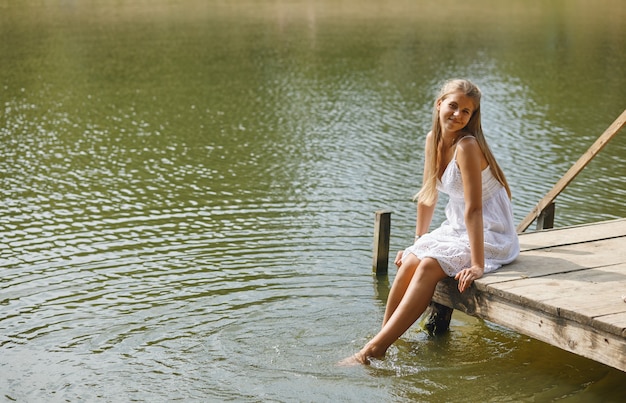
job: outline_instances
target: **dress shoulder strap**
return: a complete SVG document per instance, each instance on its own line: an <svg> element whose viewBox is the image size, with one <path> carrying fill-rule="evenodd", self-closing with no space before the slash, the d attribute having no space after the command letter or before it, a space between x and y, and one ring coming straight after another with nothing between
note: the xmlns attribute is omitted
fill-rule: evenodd
<svg viewBox="0 0 626 403"><path fill-rule="evenodd" d="M474 136L472 135L466 135L457 140L456 144L458 145L459 142L466 138L474 138ZM457 160L456 159L457 148L455 144L454 156L453 154L453 160Z"/></svg>
<svg viewBox="0 0 626 403"><path fill-rule="evenodd" d="M472 135L468 134L469 135L466 135L460 138L457 142L457 143L466 138L476 138Z"/></svg>

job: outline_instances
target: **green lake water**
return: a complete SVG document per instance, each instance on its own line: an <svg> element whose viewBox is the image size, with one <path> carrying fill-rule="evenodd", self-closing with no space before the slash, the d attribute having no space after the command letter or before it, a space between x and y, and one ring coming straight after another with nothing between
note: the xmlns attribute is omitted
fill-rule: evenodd
<svg viewBox="0 0 626 403"><path fill-rule="evenodd" d="M579 1L386 1L48 0L0 1L0 400L25 402L84 401L421 402L607 402L623 400L626 374L484 321L455 312L449 335L431 339L415 325L390 350L387 359L367 368L339 368L334 363L358 350L379 328L388 289L396 270L379 279L371 275L374 211L392 210L392 251L412 242L415 212L411 198L421 183L422 148L437 88L448 78L467 77L483 88L483 128L512 188L517 223L626 108L626 8L621 0ZM556 201L556 227L626 217L626 135L618 134ZM442 201L433 226L443 219Z"/></svg>

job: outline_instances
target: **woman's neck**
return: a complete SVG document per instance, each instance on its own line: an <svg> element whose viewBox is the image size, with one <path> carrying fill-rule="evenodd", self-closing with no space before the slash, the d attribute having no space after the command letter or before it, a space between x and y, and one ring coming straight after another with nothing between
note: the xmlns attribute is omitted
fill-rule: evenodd
<svg viewBox="0 0 626 403"><path fill-rule="evenodd" d="M453 147L462 136L464 134L462 131L450 132L445 132L445 130L442 134L442 141L443 147L447 149Z"/></svg>

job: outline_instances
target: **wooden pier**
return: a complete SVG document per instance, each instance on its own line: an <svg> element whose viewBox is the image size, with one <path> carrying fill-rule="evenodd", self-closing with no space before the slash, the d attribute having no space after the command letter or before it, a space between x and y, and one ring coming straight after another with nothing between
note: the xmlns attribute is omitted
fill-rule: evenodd
<svg viewBox="0 0 626 403"><path fill-rule="evenodd" d="M471 287L462 294L458 292L456 280L449 278L440 282L433 298L435 302L490 321L563 349L619 369L626 372L626 267L626 218L603 222L520 234L521 253L516 261L475 281Z"/></svg>
<svg viewBox="0 0 626 403"><path fill-rule="evenodd" d="M516 261L475 281L473 285L462 294L458 292L456 280L449 278L441 281L436 288L425 325L430 333L437 334L447 331L453 308L498 324L571 352L605 364L626 372L626 218L598 223L554 229L545 229L552 226L554 218L554 200L567 186L626 124L626 109L619 116L539 202L517 227L522 252ZM389 225L391 211L376 211L373 270L377 275L386 274L389 246ZM535 219L538 232L523 233Z"/></svg>

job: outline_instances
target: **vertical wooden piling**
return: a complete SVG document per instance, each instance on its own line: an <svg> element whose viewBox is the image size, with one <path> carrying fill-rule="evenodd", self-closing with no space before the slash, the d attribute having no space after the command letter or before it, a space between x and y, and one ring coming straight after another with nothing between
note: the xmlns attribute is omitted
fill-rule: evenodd
<svg viewBox="0 0 626 403"><path fill-rule="evenodd" d="M448 332L450 325L453 309L439 303L432 301L427 310L427 317L425 321L424 326L430 336L437 336L442 335Z"/></svg>
<svg viewBox="0 0 626 403"><path fill-rule="evenodd" d="M380 210L375 213L374 243L373 258L373 272L377 274L377 275L386 274L388 270L389 251L390 239L390 223L391 211Z"/></svg>
<svg viewBox="0 0 626 403"><path fill-rule="evenodd" d="M536 230L550 229L554 227L555 209L555 203L551 202L542 210L537 219Z"/></svg>

